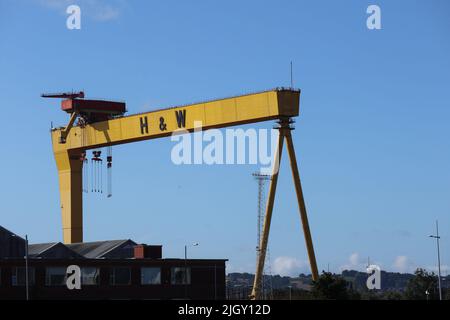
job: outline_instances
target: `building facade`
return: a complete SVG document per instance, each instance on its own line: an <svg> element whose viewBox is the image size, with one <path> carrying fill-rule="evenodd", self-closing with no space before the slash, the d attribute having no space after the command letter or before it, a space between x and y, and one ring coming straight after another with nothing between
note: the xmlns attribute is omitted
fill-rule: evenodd
<svg viewBox="0 0 450 320"><path fill-rule="evenodd" d="M103 241L65 245L61 243L51 243L28 245L28 255L26 255L26 242L3 227L0 231L0 244L2 255L0 259L0 299L7 300L26 299L28 290L28 299L86 299L90 300L103 299L225 299L225 259L162 259L162 246L153 246L138 244L130 240ZM68 276L67 267L77 265L81 272L81 289L68 289L66 284ZM14 244L12 248L6 248L10 243ZM28 287L27 285L26 269L28 272Z"/></svg>

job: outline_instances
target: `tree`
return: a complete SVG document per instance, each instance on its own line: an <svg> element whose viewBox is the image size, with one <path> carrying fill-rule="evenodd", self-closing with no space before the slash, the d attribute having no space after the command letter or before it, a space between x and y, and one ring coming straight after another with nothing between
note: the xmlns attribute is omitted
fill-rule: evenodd
<svg viewBox="0 0 450 320"><path fill-rule="evenodd" d="M450 300L450 289L449 287L446 291L445 300Z"/></svg>
<svg viewBox="0 0 450 320"><path fill-rule="evenodd" d="M385 300L403 300L403 296L402 293L395 291L387 291L383 296Z"/></svg>
<svg viewBox="0 0 450 320"><path fill-rule="evenodd" d="M323 272L317 281L313 281L312 293L315 298L325 300L345 300L356 299L360 298L359 295L350 288L350 283L341 277L328 272Z"/></svg>
<svg viewBox="0 0 450 320"><path fill-rule="evenodd" d="M436 275L433 272L429 273L425 269L419 268L415 271L413 278L409 280L405 291L405 295L406 299L411 300L435 300L439 299L439 295Z"/></svg>
<svg viewBox="0 0 450 320"><path fill-rule="evenodd" d="M274 289L273 292L273 296L274 300L311 300L312 298L311 293L308 291L300 289L294 288L283 288L281 289Z"/></svg>

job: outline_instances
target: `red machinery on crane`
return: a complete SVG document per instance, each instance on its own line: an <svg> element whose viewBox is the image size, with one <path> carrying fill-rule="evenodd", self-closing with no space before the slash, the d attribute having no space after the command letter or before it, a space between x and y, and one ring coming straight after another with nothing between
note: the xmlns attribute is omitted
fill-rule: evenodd
<svg viewBox="0 0 450 320"><path fill-rule="evenodd" d="M82 126L102 121L110 120L116 117L124 115L126 111L126 106L125 102L121 102L113 101L84 99L86 94L82 91L77 92L61 93L42 94L41 97L46 98L58 98L65 99L61 101L61 109L71 115L70 120L64 131L61 132L60 143L65 143L69 132L73 126L76 118L79 118L79 125Z"/></svg>
<svg viewBox="0 0 450 320"><path fill-rule="evenodd" d="M123 115L126 111L126 104L123 102L100 100L84 99L86 94L82 91L77 92L55 93L46 94L42 94L41 97L46 98L58 98L63 99L61 102L61 109L71 115L68 125L60 131L59 144L65 144L70 131L74 125L77 118L79 119L77 125L81 128L85 128L86 125L98 122L110 120ZM102 166L101 150L94 150L91 162L91 183L92 185L91 192L96 192L103 193L102 173L101 164ZM107 152L108 190L108 197L112 196L112 185L111 181L112 169L112 153L111 146L109 146ZM89 174L87 167L88 161L86 151L80 153L80 161L84 163L83 170L83 174L86 178L86 183L82 190L88 193L89 187L87 182Z"/></svg>

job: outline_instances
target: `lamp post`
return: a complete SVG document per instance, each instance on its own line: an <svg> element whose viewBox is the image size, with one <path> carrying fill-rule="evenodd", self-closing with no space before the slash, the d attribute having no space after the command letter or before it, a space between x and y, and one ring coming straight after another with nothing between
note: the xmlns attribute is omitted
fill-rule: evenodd
<svg viewBox="0 0 450 320"><path fill-rule="evenodd" d="M217 266L215 262L214 267L214 300L217 300Z"/></svg>
<svg viewBox="0 0 450 320"><path fill-rule="evenodd" d="M428 237L435 238L437 243L437 248L438 266L438 273L439 299L442 300L441 280L440 258L440 252L439 241L440 239L438 225L438 221L436 221L436 235L431 235Z"/></svg>
<svg viewBox="0 0 450 320"><path fill-rule="evenodd" d="M26 282L26 299L28 302L29 298L29 277L28 260L28 237L29 236L25 235L25 266L26 276L25 274Z"/></svg>
<svg viewBox="0 0 450 320"><path fill-rule="evenodd" d="M185 299L189 298L188 297L188 279L187 274L188 276L187 269L187 251L188 245L186 245L184 246L185 262L184 272L185 278L184 276L185 292ZM197 246L200 244L198 243L194 243L190 246Z"/></svg>
<svg viewBox="0 0 450 320"><path fill-rule="evenodd" d="M29 283L28 274L29 270L28 265L28 238L26 234L25 237L25 246L24 244L25 253L24 257L25 261L25 279L26 297L27 302L29 299ZM18 238L19 237L15 234L11 234L11 237L16 238ZM16 278L17 276L17 271L16 273Z"/></svg>

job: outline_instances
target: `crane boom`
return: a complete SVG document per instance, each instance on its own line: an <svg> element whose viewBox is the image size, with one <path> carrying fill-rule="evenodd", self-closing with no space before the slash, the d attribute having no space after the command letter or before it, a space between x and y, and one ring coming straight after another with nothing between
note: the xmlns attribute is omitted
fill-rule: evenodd
<svg viewBox="0 0 450 320"><path fill-rule="evenodd" d="M146 140L168 136L180 129L192 132L195 128L195 122L201 121L203 129L220 128L242 124L260 122L275 119L298 116L300 91L289 89L280 88L268 91L170 108L116 118L105 121L90 123L83 126L74 126L68 133L64 143L60 142L61 134L65 132L65 128L53 129L51 133L52 137L53 150L58 170L63 229L63 237L64 243L83 242L82 195L82 169L83 163L80 159L85 151L91 149Z"/></svg>

